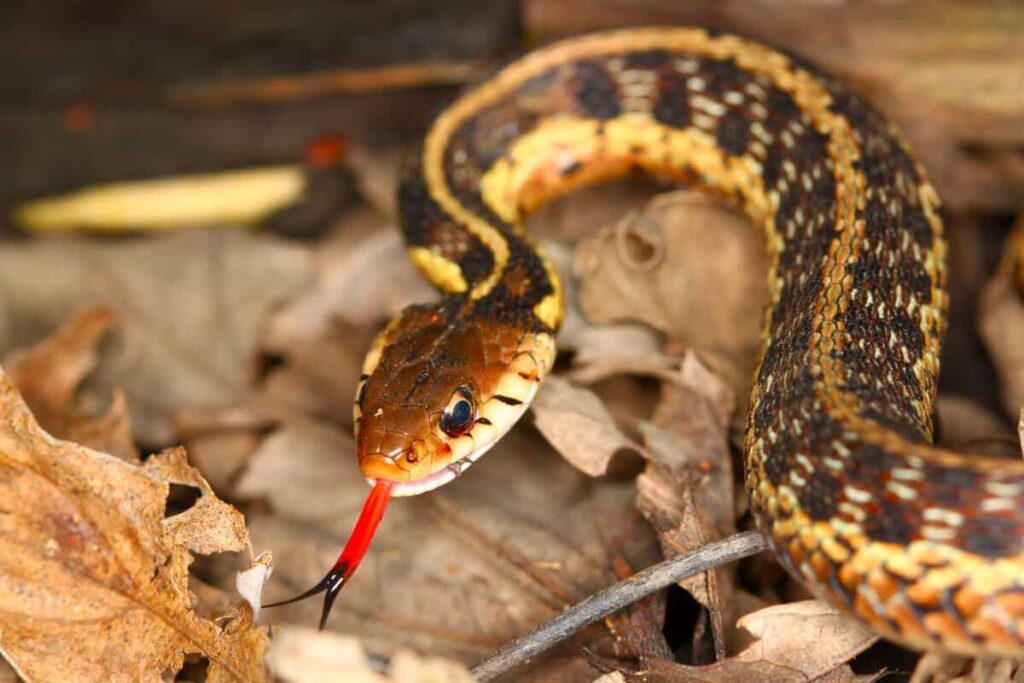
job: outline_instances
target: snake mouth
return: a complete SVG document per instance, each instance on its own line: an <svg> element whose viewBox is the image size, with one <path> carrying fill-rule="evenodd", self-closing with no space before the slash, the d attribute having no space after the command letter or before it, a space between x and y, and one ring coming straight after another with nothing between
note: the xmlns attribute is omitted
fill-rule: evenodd
<svg viewBox="0 0 1024 683"><path fill-rule="evenodd" d="M458 477L489 450L495 444L492 442L471 453L464 458L449 465L421 479L410 481L394 481L391 490L392 497L407 497L422 494L444 485ZM367 482L373 486L379 481L380 477L366 477Z"/></svg>

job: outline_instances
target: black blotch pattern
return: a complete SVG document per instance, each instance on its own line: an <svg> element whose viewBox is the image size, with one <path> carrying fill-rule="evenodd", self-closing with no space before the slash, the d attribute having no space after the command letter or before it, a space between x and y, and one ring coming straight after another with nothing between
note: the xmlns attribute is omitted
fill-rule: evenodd
<svg viewBox="0 0 1024 683"><path fill-rule="evenodd" d="M689 97L686 85L686 78L677 72L661 73L658 84L658 96L652 110L655 120L664 125L682 129L688 127L691 121Z"/></svg>
<svg viewBox="0 0 1024 683"><path fill-rule="evenodd" d="M738 156L744 154L750 140L750 119L743 111L735 110L730 110L720 120L716 133L717 142L729 155Z"/></svg>
<svg viewBox="0 0 1024 683"><path fill-rule="evenodd" d="M606 120L617 116L622 112L617 88L614 81L603 64L595 61L580 61L575 66L575 94L579 111L586 116L600 120Z"/></svg>

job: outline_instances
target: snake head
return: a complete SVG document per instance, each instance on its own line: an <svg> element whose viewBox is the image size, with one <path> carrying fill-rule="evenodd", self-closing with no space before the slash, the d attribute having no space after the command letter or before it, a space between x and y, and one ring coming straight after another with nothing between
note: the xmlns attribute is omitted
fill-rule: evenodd
<svg viewBox="0 0 1024 683"><path fill-rule="evenodd" d="M453 297L435 305L407 307L376 338L365 361L354 407L354 420L360 469L368 479L394 481L393 496L409 496L428 491L452 480L488 450L523 415L544 375L550 370L555 354L553 334L523 325L496 324L486 319L453 320L460 300Z"/></svg>

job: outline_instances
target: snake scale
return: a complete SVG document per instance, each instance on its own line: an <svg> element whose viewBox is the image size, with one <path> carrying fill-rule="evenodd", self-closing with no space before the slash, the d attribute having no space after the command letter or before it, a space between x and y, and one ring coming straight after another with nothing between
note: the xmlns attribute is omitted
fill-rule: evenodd
<svg viewBox="0 0 1024 683"><path fill-rule="evenodd" d="M937 195L893 126L863 99L806 61L740 37L694 28L650 28L600 33L559 42L530 53L465 93L437 117L401 181L398 201L411 260L445 295L439 303L408 307L378 335L365 362L355 407L359 464L374 488L345 551L323 581L301 597L326 590L324 615L361 558L390 497L422 493L450 481L484 453L521 416L553 363L563 304L559 274L523 226L524 217L544 201L578 187L621 176L635 168L677 178L729 198L765 231L770 296L745 437L745 479L754 518L785 568L813 593L859 616L883 635L910 646L973 655L1024 656L1024 462L963 455L931 446L940 339L946 324L945 254Z"/></svg>

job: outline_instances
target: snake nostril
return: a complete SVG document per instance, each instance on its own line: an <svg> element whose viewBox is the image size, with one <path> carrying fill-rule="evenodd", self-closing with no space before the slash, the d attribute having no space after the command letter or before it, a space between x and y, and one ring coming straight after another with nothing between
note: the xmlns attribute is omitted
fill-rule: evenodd
<svg viewBox="0 0 1024 683"><path fill-rule="evenodd" d="M424 441L417 440L406 450L405 459L411 464L419 462L426 454L426 447Z"/></svg>

